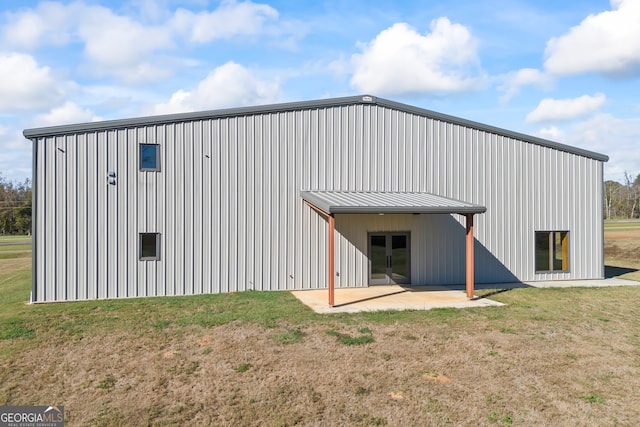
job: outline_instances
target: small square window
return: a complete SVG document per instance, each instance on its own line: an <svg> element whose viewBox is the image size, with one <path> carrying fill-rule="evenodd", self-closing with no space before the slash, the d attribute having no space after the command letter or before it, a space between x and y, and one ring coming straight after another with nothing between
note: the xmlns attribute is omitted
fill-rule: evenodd
<svg viewBox="0 0 640 427"><path fill-rule="evenodd" d="M160 170L159 163L159 145L155 144L139 144L139 161L140 171L156 171Z"/></svg>
<svg viewBox="0 0 640 427"><path fill-rule="evenodd" d="M565 272L569 270L569 231L535 231L535 268L536 272Z"/></svg>
<svg viewBox="0 0 640 427"><path fill-rule="evenodd" d="M140 260L160 260L160 233L140 233L139 246L139 256Z"/></svg>

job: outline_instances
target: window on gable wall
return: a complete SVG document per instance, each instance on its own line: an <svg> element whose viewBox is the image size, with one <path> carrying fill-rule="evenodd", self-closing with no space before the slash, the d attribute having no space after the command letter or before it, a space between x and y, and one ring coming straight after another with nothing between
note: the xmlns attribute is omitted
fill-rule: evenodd
<svg viewBox="0 0 640 427"><path fill-rule="evenodd" d="M536 272L564 272L569 271L569 231L535 231L535 268Z"/></svg>
<svg viewBox="0 0 640 427"><path fill-rule="evenodd" d="M139 167L140 171L160 171L159 158L159 144L139 144Z"/></svg>
<svg viewBox="0 0 640 427"><path fill-rule="evenodd" d="M160 260L160 233L140 233L139 242L139 260Z"/></svg>

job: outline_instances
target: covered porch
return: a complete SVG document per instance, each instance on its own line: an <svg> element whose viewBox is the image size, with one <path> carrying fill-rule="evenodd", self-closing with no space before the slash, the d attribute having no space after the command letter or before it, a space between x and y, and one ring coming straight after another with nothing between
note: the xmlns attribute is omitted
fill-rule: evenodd
<svg viewBox="0 0 640 427"><path fill-rule="evenodd" d="M373 215L396 214L458 214L465 217L465 268L466 297L471 300L474 296L474 215L486 212L486 207L428 193L416 192L367 192L345 191L326 191L315 190L311 191L301 191L300 195L308 206L327 220L327 264L328 276L327 290L329 307L335 307L335 278L336 274L335 263L335 214L369 214Z"/></svg>

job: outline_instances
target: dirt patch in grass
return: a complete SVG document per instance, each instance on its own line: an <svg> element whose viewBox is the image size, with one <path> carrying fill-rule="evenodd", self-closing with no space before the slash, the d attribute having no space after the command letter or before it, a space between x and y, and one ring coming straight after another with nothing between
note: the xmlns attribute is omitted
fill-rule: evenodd
<svg viewBox="0 0 640 427"><path fill-rule="evenodd" d="M605 230L605 246L604 250L605 256L605 275L608 277L617 277L625 279L640 281L640 226L627 226L627 228L620 230Z"/></svg>
<svg viewBox="0 0 640 427"><path fill-rule="evenodd" d="M630 229L618 230L605 230L605 239L607 242L624 241L633 241L640 242L640 228L628 228Z"/></svg>

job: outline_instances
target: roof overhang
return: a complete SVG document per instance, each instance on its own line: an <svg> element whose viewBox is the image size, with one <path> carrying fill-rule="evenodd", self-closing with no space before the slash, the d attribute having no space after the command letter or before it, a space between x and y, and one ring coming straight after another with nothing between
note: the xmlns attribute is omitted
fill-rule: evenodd
<svg viewBox="0 0 640 427"><path fill-rule="evenodd" d="M346 191L302 190L299 195L305 200L328 214L390 214L394 213L457 214L476 214L486 212L486 207L428 193L420 192L393 192L371 191Z"/></svg>

